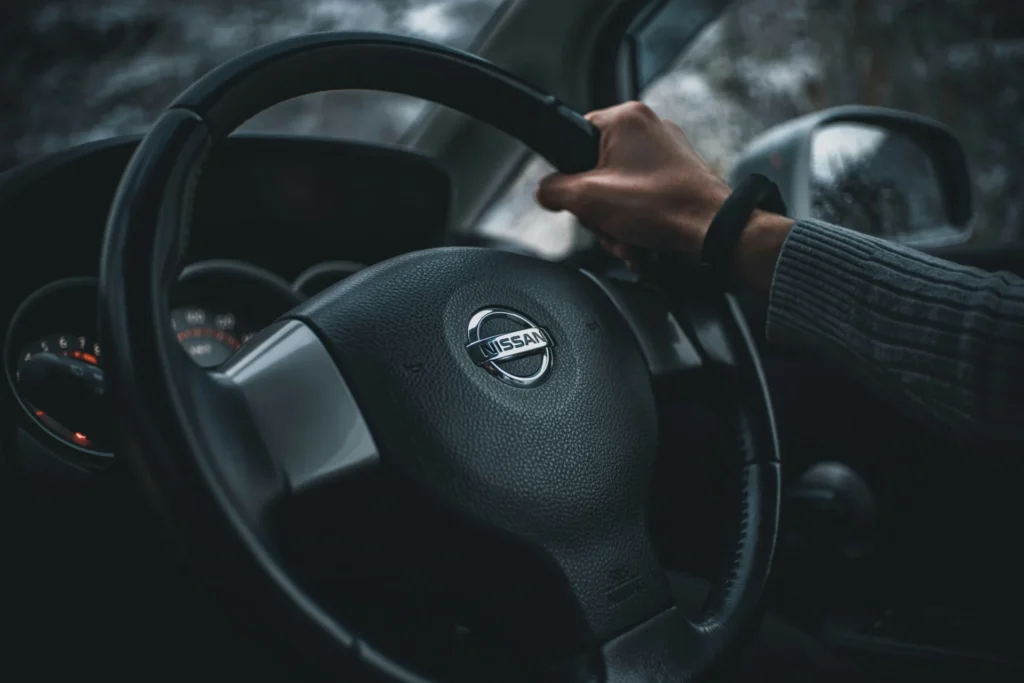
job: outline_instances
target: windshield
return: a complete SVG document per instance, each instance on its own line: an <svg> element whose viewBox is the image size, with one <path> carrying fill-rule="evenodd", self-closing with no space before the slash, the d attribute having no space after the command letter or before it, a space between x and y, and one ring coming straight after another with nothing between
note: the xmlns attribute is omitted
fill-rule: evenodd
<svg viewBox="0 0 1024 683"><path fill-rule="evenodd" d="M0 100L8 103L0 117L0 170L70 146L113 136L145 132L164 106L196 79L215 66L254 47L304 33L338 30L384 31L424 38L466 50L504 0L39 0L4 0L0 7ZM422 100L384 93L340 92L314 95L283 103L248 122L246 130L341 136L394 144L427 106Z"/></svg>

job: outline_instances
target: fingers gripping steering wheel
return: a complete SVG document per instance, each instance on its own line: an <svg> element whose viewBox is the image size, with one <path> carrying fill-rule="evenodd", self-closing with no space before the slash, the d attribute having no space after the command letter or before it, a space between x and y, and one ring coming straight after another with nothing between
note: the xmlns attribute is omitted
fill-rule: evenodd
<svg viewBox="0 0 1024 683"><path fill-rule="evenodd" d="M475 248L439 248L408 254L366 269L282 317L216 373L197 368L175 342L166 310L187 243L193 197L204 160L239 124L280 101L321 90L368 89L413 95L451 107L514 135L565 173L590 169L597 163L598 133L580 115L479 58L430 43L387 35L336 33L300 37L255 50L208 73L169 106L139 147L123 177L109 219L102 258L100 304L108 389L118 412L122 453L193 550L256 617L305 659L331 672L358 662L400 680L422 680L367 634L331 591L387 570L504 641L520 660L565 680L685 681L708 669L752 615L770 566L777 528L780 470L771 412L753 344L733 301L719 292L670 306L660 292L511 253ZM648 530L648 504L657 443L657 391L686 391L710 374L731 388L734 434L728 456L738 508L734 555L700 620L689 620L675 607ZM374 514L385 531L366 532L371 520L337 521L374 481ZM321 556L335 580L315 582L301 566L319 566ZM389 569L360 570L385 545ZM404 544L417 549L415 562L394 562ZM364 528L347 540L343 529Z"/></svg>

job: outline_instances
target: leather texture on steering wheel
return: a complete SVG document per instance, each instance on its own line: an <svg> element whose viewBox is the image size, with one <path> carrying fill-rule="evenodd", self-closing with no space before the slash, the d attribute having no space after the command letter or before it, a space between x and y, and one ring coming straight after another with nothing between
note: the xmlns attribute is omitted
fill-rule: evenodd
<svg viewBox="0 0 1024 683"><path fill-rule="evenodd" d="M608 681L684 680L709 668L752 615L770 566L778 520L779 468L771 411L752 341L733 302L722 294L711 320L686 321L707 365L730 365L740 378L734 454L743 509L735 557L701 620L691 624L671 605L643 530L644 494L628 501L626 494L647 477L654 448L651 356L670 306L650 320L637 313L636 293L621 297L614 285L523 256L473 249L425 251L371 268L286 317L308 326L332 356L364 410L385 461L473 522L548 551L540 564L557 569L580 601L581 617L566 612L565 629L579 628L580 637L566 640L581 648L589 635L600 648L599 664L586 675ZM477 57L417 40L382 35L341 33L300 37L255 50L212 71L175 101L142 142L123 178L109 218L101 266L100 311L109 390L121 420L121 452L138 471L144 486L201 553L217 558L227 586L319 670L336 673L356 662L400 680L420 680L348 630L303 591L275 555L276 545L262 518L293 491L284 469L258 438L251 409L232 387L212 381L178 347L166 313L169 294L186 254L192 201L206 155L239 124L280 101L319 90L359 88L397 92L436 101L492 124L525 142L565 173L591 169L597 161L598 133L578 114ZM556 491L557 510L569 520L546 537L543 517L484 509L487 501L417 469L421 465L380 416L390 406L404 406L412 419L455 414L452 404L405 400L424 387L381 359L380 326L393 321L391 359L414 347L398 343L418 308L442 315L458 300L458 316L497 300L528 312L558 333L556 352L564 358L550 381L530 394L514 394L482 373L466 397L507 407L490 422L512 424L543 400L551 411L559 408L557 391L573 386L585 406L578 454L541 471L542 482L578 482L582 492ZM564 547L575 529L612 512L625 514L640 530L615 537L615 565L600 566L597 579ZM630 433L608 468L566 473L567 462L585 463L587 454L615 454L613 438ZM465 444L471 426L458 421L427 428L439 444ZM455 352L438 354L434 362L456 380L479 369ZM630 408L618 423L608 405L618 399L605 387L615 377ZM455 337L434 318L422 318L420 328L457 349ZM633 582L628 599L607 599L606 577ZM540 420L539 434L565 437L561 424ZM625 478L623 494L604 489L615 471ZM576 336L593 325L605 333L597 342ZM371 398L367 388L376 380L393 394ZM477 478L488 473L473 459L464 464ZM509 501L531 500L533 491L521 491ZM547 453L547 442L529 452L525 456ZM564 496L582 505L576 517ZM420 455L443 460L442 449ZM608 373L602 384L586 373ZM406 279L387 279L403 267ZM606 363L584 368L583 359ZM480 285L494 273L494 286Z"/></svg>

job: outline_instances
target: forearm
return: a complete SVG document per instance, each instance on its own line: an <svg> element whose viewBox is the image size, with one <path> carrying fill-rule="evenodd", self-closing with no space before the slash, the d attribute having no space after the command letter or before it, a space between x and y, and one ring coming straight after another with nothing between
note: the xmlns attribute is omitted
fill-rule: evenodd
<svg viewBox="0 0 1024 683"><path fill-rule="evenodd" d="M763 229L755 242L766 248L748 250L752 263L773 264L767 332L770 341L803 347L830 358L895 402L937 426L946 425L973 442L988 440L1024 443L1024 281L1012 275L959 266L884 241L814 221L801 221L791 229ZM784 241L773 255L767 246L781 235ZM737 253L738 268L744 252Z"/></svg>

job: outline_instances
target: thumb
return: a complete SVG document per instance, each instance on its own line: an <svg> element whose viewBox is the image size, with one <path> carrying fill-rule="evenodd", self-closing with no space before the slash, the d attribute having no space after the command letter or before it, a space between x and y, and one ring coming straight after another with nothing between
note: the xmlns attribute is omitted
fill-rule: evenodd
<svg viewBox="0 0 1024 683"><path fill-rule="evenodd" d="M578 176L554 173L543 178L537 187L535 195L537 202L543 207L551 211L573 210L575 201L578 194L579 180Z"/></svg>

